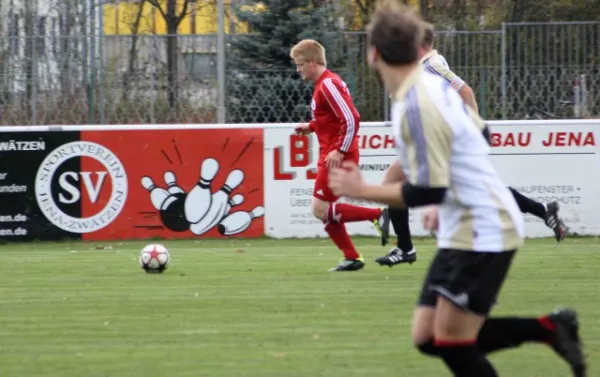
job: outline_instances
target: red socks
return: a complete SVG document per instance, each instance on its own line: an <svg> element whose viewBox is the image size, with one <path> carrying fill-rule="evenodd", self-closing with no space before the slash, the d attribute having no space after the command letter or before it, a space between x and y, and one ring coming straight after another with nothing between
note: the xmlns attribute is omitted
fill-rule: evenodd
<svg viewBox="0 0 600 377"><path fill-rule="evenodd" d="M541 326L551 334L554 334L556 331L556 324L547 316L543 316L538 318L537 319L537 320ZM543 342L549 345L553 344L552 343L552 336L548 336Z"/></svg>
<svg viewBox="0 0 600 377"><path fill-rule="evenodd" d="M359 206L343 203L331 203L326 211L326 222L335 222L342 223L364 221L372 221L380 217L382 212L381 208L372 208Z"/></svg>
<svg viewBox="0 0 600 377"><path fill-rule="evenodd" d="M343 252L345 259L354 260L359 259L360 255L356 250L348 234L344 223L348 222L367 221L372 221L380 217L382 210L378 208L371 208L342 203L331 203L326 211L325 218L325 229L329 236L337 247Z"/></svg>
<svg viewBox="0 0 600 377"><path fill-rule="evenodd" d="M347 232L345 225L342 223L330 222L325 224L325 229L329 236L337 247L343 252L345 259L354 260L361 258L359 254L356 250Z"/></svg>
<svg viewBox="0 0 600 377"><path fill-rule="evenodd" d="M553 333L556 331L556 324L547 316L542 316L537 319L541 326L547 330Z"/></svg>

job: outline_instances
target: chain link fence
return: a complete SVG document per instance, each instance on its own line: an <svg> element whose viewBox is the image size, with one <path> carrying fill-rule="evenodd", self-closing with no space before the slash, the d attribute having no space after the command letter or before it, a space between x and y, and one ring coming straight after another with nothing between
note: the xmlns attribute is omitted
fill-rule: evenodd
<svg viewBox="0 0 600 377"><path fill-rule="evenodd" d="M99 37L35 33L26 35L0 35L0 123L4 125L59 124L212 123L216 122L217 94L217 35L156 36L152 35L107 36ZM561 118L592 117L600 112L600 22L575 23L505 24L500 31L465 32L451 31L437 32L435 48L446 57L452 69L473 87L483 116L487 119L525 119L540 113ZM311 86L302 82L292 69L285 71L260 70L240 71L231 62L234 53L229 42L239 36L227 35L225 96L227 122L251 123L304 121L309 118ZM387 118L389 104L386 95L366 65L365 52L365 33L346 32L336 50L327 52L342 56L341 63L331 68L341 74L348 84L363 120L375 121Z"/></svg>
<svg viewBox="0 0 600 377"><path fill-rule="evenodd" d="M504 24L501 32L502 40L501 57L502 74L499 81L501 85L501 105L502 113L500 119L522 119L530 115L533 109L558 118L585 117L596 117L600 115L600 22L567 22L563 23L528 23Z"/></svg>

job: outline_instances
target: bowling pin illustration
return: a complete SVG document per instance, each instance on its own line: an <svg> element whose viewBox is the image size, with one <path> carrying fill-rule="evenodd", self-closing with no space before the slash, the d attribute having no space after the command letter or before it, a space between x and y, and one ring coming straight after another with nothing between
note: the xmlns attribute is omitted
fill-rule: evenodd
<svg viewBox="0 0 600 377"><path fill-rule="evenodd" d="M195 187L188 193L184 206L184 211L186 219L191 223L198 223L207 213L211 206L212 195L211 190L211 183L215 177L219 169L219 163L214 158L206 158L201 165L200 178Z"/></svg>
<svg viewBox="0 0 600 377"><path fill-rule="evenodd" d="M250 212L241 211L235 212L225 218L221 222L218 226L218 230L221 235L228 236L238 234L243 232L248 229L253 219L263 216L265 212L263 206L257 206Z"/></svg>
<svg viewBox="0 0 600 377"><path fill-rule="evenodd" d="M232 207L240 205L244 202L244 196L240 194L236 194L230 199L229 199L227 207L225 213L224 217L225 216L229 213Z"/></svg>
<svg viewBox="0 0 600 377"><path fill-rule="evenodd" d="M228 176L223 187L218 191L212 195L211 205L205 216L198 222L190 226L190 230L196 235L200 235L207 232L220 222L224 217L229 205L229 194L240 185L244 178L244 173L240 170L233 170Z"/></svg>
<svg viewBox="0 0 600 377"><path fill-rule="evenodd" d="M174 194L185 193L185 192L182 188L178 186L176 182L176 178L173 172L169 171L168 171L164 173L164 180L167 185L167 190L170 194Z"/></svg>
<svg viewBox="0 0 600 377"><path fill-rule="evenodd" d="M161 206L170 195L168 191L162 188L156 186L151 178L147 176L141 178L141 183L144 188L150 192L150 198L153 205L155 209L160 210Z"/></svg>

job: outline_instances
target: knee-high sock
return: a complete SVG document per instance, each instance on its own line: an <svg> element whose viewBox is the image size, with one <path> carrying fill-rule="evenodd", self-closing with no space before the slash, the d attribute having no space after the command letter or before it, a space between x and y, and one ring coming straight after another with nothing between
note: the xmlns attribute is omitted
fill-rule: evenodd
<svg viewBox="0 0 600 377"><path fill-rule="evenodd" d="M475 340L464 342L455 342L439 340L435 340L434 344L438 350L439 355L443 360L447 366L452 372L455 377L498 377L498 375L485 355L478 347Z"/></svg>
<svg viewBox="0 0 600 377"><path fill-rule="evenodd" d="M523 318L511 317L489 318L485 321L478 336L477 342L479 347L483 352L488 353L503 349L518 347L523 343L528 341L537 342L546 342L552 339L555 329L555 324L546 316L538 318Z"/></svg>
<svg viewBox="0 0 600 377"><path fill-rule="evenodd" d="M513 195L522 213L529 213L545 221L546 211L546 207L541 203L535 201L523 195L516 190L509 186L509 189Z"/></svg>
<svg viewBox="0 0 600 377"><path fill-rule="evenodd" d="M477 345L481 351L487 354L498 350L514 348L519 346L525 342L536 342L545 343L551 340L554 335L556 327L554 323L546 316L536 318L503 317L486 319L479 333L477 340ZM432 356L439 356L439 349L435 345L433 339L417 346L422 353Z"/></svg>
<svg viewBox="0 0 600 377"><path fill-rule="evenodd" d="M389 207L389 215L395 232L397 236L397 247L401 249L403 252L407 252L412 251L413 247L409 222L409 209L404 209Z"/></svg>
<svg viewBox="0 0 600 377"><path fill-rule="evenodd" d="M360 258L360 255L356 250L353 243L348 234L344 223L330 222L325 224L325 229L329 236L337 247L343 252L345 259L349 259L354 260Z"/></svg>
<svg viewBox="0 0 600 377"><path fill-rule="evenodd" d="M326 210L326 222L335 222L342 223L364 221L372 221L380 217L382 210L379 208L374 208L358 206L345 203L331 203Z"/></svg>

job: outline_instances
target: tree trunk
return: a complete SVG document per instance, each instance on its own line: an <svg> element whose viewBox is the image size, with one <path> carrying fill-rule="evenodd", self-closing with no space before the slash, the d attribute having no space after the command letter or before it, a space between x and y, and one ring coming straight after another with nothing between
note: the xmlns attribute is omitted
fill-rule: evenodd
<svg viewBox="0 0 600 377"><path fill-rule="evenodd" d="M179 91L178 84L178 46L177 33L178 21L176 11L176 0L167 0L166 22L167 26L166 48L167 60L167 98L170 111L175 108L178 98Z"/></svg>
<svg viewBox="0 0 600 377"><path fill-rule="evenodd" d="M141 22L145 0L140 0L138 11L136 17L132 26L132 36L128 59L128 65L127 72L123 78L123 87L122 98L124 102L128 100L131 85L131 81L134 80L135 67L137 58L137 44L138 38L139 26Z"/></svg>
<svg viewBox="0 0 600 377"><path fill-rule="evenodd" d="M33 94L35 82L34 72L36 57L35 59L36 50L35 52L36 44L33 35L34 35L35 19L33 12L31 1L26 1L24 4L24 26L26 38L25 39L25 56L26 56L24 69L25 73L25 94L26 108L30 114L33 114L34 108L34 102L36 99Z"/></svg>
<svg viewBox="0 0 600 377"><path fill-rule="evenodd" d="M60 63L61 91L64 93L68 93L71 91L72 87L70 78L72 74L71 69L73 67L72 54L72 50L76 50L77 43L73 43L72 29L75 23L73 13L66 7L61 7L60 24L60 41L59 39L60 46L59 53L61 58Z"/></svg>

